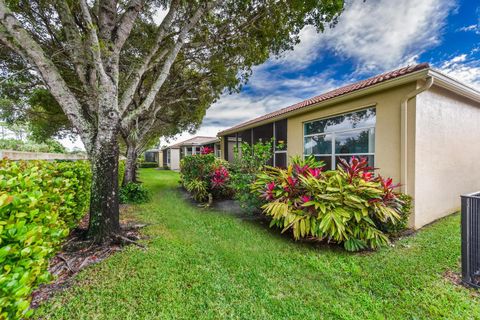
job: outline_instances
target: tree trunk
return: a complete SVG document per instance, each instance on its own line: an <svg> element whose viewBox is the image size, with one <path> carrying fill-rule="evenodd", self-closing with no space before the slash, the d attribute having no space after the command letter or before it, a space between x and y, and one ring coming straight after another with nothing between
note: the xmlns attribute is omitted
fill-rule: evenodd
<svg viewBox="0 0 480 320"><path fill-rule="evenodd" d="M120 230L119 215L118 182L118 166L119 150L115 132L110 132L106 134L99 133L96 137L102 137L96 144L95 149L91 152L90 157L92 173L92 177L90 203L90 215L88 236L98 243L102 243L111 239L113 235L118 234Z"/></svg>
<svg viewBox="0 0 480 320"><path fill-rule="evenodd" d="M137 161L138 155L137 150L135 144L131 143L132 142L127 142L127 154L125 166L125 172L123 181L122 185L124 186L129 183L132 182L136 183L137 181L137 165L138 165Z"/></svg>

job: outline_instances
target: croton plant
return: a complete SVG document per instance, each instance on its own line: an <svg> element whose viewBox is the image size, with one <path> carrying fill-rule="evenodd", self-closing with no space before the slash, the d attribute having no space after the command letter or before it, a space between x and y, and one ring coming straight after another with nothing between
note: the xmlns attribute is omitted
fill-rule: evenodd
<svg viewBox="0 0 480 320"><path fill-rule="evenodd" d="M304 160L295 157L286 169L267 167L263 173L259 174L252 188L252 191L267 202L262 208L264 213L272 217L271 226L281 227L283 231L292 230L295 239L310 237L321 239L343 244L346 250L355 251L369 248L375 249L390 242L386 233L397 225L405 226L410 208L410 198L395 191L398 185L394 184L391 179L376 175L374 168L369 166L366 158L353 157L348 161L341 159L337 170L324 170L324 164L311 157Z"/></svg>
<svg viewBox="0 0 480 320"><path fill-rule="evenodd" d="M181 161L180 167L181 179L181 183L197 202L203 202L209 201L213 198L218 198L229 197L231 194L231 190L229 186L230 175L227 167L228 163L225 161L215 157L213 153L205 146L200 154L185 156Z"/></svg>

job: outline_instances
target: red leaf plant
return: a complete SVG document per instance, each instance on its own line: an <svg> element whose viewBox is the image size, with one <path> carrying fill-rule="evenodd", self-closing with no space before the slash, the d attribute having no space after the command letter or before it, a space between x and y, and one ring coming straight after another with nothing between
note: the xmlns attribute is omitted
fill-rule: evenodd
<svg viewBox="0 0 480 320"><path fill-rule="evenodd" d="M211 179L211 183L213 188L220 188L225 186L228 181L230 177L228 170L223 166L221 165L214 169Z"/></svg>
<svg viewBox="0 0 480 320"><path fill-rule="evenodd" d="M206 146L202 147L200 150L200 154L204 155L213 153L214 152L213 148Z"/></svg>
<svg viewBox="0 0 480 320"><path fill-rule="evenodd" d="M339 164L342 169L347 173L349 183L352 183L353 179L357 178L361 178L367 181L373 180L373 172L374 168L368 165L368 160L366 157L362 157L358 158L354 156L352 156L349 162L341 157L339 160L340 164Z"/></svg>

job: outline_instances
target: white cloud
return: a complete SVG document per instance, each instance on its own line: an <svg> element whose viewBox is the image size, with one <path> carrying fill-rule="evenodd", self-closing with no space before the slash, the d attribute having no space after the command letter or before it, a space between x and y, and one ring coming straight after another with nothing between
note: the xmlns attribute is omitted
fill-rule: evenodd
<svg viewBox="0 0 480 320"><path fill-rule="evenodd" d="M359 72L374 72L381 71L409 63L416 63L419 55L427 49L438 44L448 15L455 5L455 1L445 0L425 0L421 1L413 0L379 0L375 1L350 1L339 19L339 23L332 29L327 29L324 34L318 35L314 27L305 27L300 34L301 42L293 51L285 53L283 57L271 60L270 64L281 64L293 69L300 69L308 67L313 61L320 59L322 54L326 49L334 51L338 58L349 59L355 63Z"/></svg>
<svg viewBox="0 0 480 320"><path fill-rule="evenodd" d="M475 24L463 27L458 29L458 31L469 32L475 32L476 34L480 34L480 21L479 24Z"/></svg>
<svg viewBox="0 0 480 320"><path fill-rule="evenodd" d="M313 26L307 26L302 29L299 35L300 37L300 43L295 46L294 50L288 51L279 56L272 59L267 64L267 66L279 64L287 67L291 70L299 70L308 67L311 63L319 58L321 53L320 47L321 43L321 36Z"/></svg>
<svg viewBox="0 0 480 320"><path fill-rule="evenodd" d="M74 137L69 137L61 139L57 139L58 141L70 151L74 151L72 150L77 149L85 150L85 149L84 145L79 136L72 136Z"/></svg>
<svg viewBox="0 0 480 320"><path fill-rule="evenodd" d="M465 54L461 54L450 59L444 62L437 67L439 70L460 81L475 88L480 91L480 59L477 59L473 56Z"/></svg>

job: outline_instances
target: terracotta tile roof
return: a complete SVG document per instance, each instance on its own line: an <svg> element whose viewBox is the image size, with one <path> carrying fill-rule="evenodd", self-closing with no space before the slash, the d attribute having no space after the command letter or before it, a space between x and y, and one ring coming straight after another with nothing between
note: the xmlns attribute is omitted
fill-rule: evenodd
<svg viewBox="0 0 480 320"><path fill-rule="evenodd" d="M284 108L253 119L219 132L218 135L221 135L225 132L243 128L249 125L282 115L302 108L340 96L384 82L388 80L396 78L421 70L430 68L429 63L422 63L416 65L408 66L381 74L376 76L347 85L314 97Z"/></svg>
<svg viewBox="0 0 480 320"><path fill-rule="evenodd" d="M214 137L200 136L196 136L181 142L168 146L167 148L177 148L186 145L201 145L216 142L218 141L218 138Z"/></svg>

